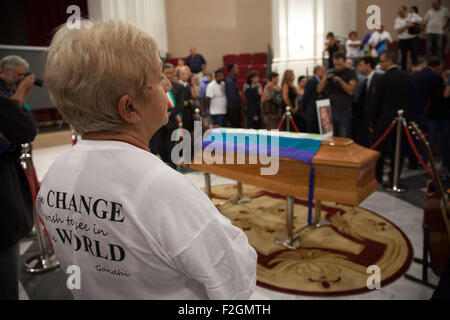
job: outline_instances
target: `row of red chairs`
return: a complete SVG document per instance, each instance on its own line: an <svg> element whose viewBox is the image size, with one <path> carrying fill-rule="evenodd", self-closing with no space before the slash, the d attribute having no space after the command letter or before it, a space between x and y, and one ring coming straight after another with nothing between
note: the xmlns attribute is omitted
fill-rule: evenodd
<svg viewBox="0 0 450 320"><path fill-rule="evenodd" d="M238 79L246 79L248 73L252 70L257 71L259 74L261 78L265 78L266 70L266 65L262 64L260 65L239 65L239 70ZM222 70L226 78L228 75L228 66L224 66L223 65Z"/></svg>
<svg viewBox="0 0 450 320"><path fill-rule="evenodd" d="M171 58L167 60L167 62L175 66L175 68L178 64L178 60L181 59L185 62L183 63L186 64L186 58Z"/></svg>
<svg viewBox="0 0 450 320"><path fill-rule="evenodd" d="M228 66L229 64L250 65L263 65L267 63L267 54L265 53L256 53L252 54L248 53L244 53L239 55L233 54L228 54L223 56L224 66Z"/></svg>

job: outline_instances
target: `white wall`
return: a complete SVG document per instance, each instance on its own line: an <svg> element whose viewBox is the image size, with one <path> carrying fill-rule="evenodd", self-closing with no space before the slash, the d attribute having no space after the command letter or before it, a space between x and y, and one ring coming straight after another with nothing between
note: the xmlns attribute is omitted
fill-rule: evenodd
<svg viewBox="0 0 450 320"><path fill-rule="evenodd" d="M166 20L166 15L165 0L88 0L88 9L90 19L97 21L103 21L113 19L118 19L133 24L142 29L155 39L158 45L161 55L164 56L168 53L168 46Z"/></svg>
<svg viewBox="0 0 450 320"><path fill-rule="evenodd" d="M324 47L326 32L333 31L337 36L346 37L350 31L356 29L357 21L356 17L357 5L357 0L272 0L272 38L274 55L273 66L273 70L281 74L287 69L293 69L296 76L311 74L315 65L322 63L322 52Z"/></svg>

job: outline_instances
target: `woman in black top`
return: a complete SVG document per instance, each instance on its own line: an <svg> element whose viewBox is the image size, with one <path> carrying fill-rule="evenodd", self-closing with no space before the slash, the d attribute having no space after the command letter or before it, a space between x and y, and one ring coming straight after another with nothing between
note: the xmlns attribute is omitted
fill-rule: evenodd
<svg viewBox="0 0 450 320"><path fill-rule="evenodd" d="M259 73L255 71L250 71L247 76L247 81L244 87L244 91L247 103L246 115L247 121L247 128L252 129L261 129L261 111L260 107L261 103L262 90L261 86L259 82Z"/></svg>

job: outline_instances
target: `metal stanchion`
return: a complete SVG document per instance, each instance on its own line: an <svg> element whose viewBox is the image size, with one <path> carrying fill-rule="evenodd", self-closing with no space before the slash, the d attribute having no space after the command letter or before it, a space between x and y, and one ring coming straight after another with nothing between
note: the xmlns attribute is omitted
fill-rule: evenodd
<svg viewBox="0 0 450 320"><path fill-rule="evenodd" d="M218 204L216 207L220 207L225 205L229 203L231 203L235 205L238 204L242 204L251 202L251 199L249 198L244 197L243 192L243 186L241 182L237 182L237 196L234 198L230 199Z"/></svg>
<svg viewBox="0 0 450 320"><path fill-rule="evenodd" d="M295 198L291 196L288 196L287 199L286 225L287 227L287 237L278 237L275 239L275 243L293 250L300 248L300 244L301 240L300 236L296 235L298 233L303 229L307 228L306 227L294 232L293 228L294 228L293 222L294 212L294 204Z"/></svg>
<svg viewBox="0 0 450 320"><path fill-rule="evenodd" d="M202 121L201 112L199 108L196 108L194 111L194 121Z"/></svg>
<svg viewBox="0 0 450 320"><path fill-rule="evenodd" d="M322 205L322 201L320 200L316 200L315 205L315 216L312 223L312 226L316 228L328 227L331 226L331 222L329 220L321 218Z"/></svg>
<svg viewBox="0 0 450 320"><path fill-rule="evenodd" d="M41 223L36 211L34 202L33 204L33 213L34 225L39 246L40 254L32 257L24 263L26 271L30 273L41 273L53 270L59 267L59 263L53 253L49 253L45 245L44 231ZM30 183L31 192L37 195L39 188L34 179L33 165L31 155L31 144L22 144L22 154L20 158L23 169L26 170Z"/></svg>
<svg viewBox="0 0 450 320"><path fill-rule="evenodd" d="M283 123L287 122L286 123L286 131L290 132L290 127L291 123L293 120L291 111L291 107L289 106L287 106L286 109L286 111L283 116L282 119L279 124L278 129L279 130L281 130Z"/></svg>
<svg viewBox="0 0 450 320"><path fill-rule="evenodd" d="M78 136L72 126L70 126L72 134L72 138L71 136L72 142L72 146L76 145L76 144L78 141Z"/></svg>
<svg viewBox="0 0 450 320"><path fill-rule="evenodd" d="M205 173L204 175L205 179L205 188L207 196L211 199L212 198L211 185L211 177L209 173Z"/></svg>
<svg viewBox="0 0 450 320"><path fill-rule="evenodd" d="M286 131L288 131L289 133L290 129L291 120L292 118L291 107L287 106L289 107L286 107L286 112L283 117L283 118L286 123Z"/></svg>
<svg viewBox="0 0 450 320"><path fill-rule="evenodd" d="M401 144L402 132L404 123L406 123L404 116L404 110L398 110L398 117L395 119L396 123L397 132L396 133L396 141L394 170L393 183L391 187L391 185L385 186L386 189L394 193L403 193L407 192L407 188L399 185L400 173Z"/></svg>

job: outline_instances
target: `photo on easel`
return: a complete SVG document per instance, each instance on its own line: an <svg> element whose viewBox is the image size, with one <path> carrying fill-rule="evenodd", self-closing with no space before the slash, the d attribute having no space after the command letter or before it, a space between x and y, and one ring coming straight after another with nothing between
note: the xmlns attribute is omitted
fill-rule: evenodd
<svg viewBox="0 0 450 320"><path fill-rule="evenodd" d="M329 99L324 99L326 100L319 100L315 103L317 104L318 120L320 131L321 138L324 140L328 139L333 137L333 126L332 121L331 104Z"/></svg>

